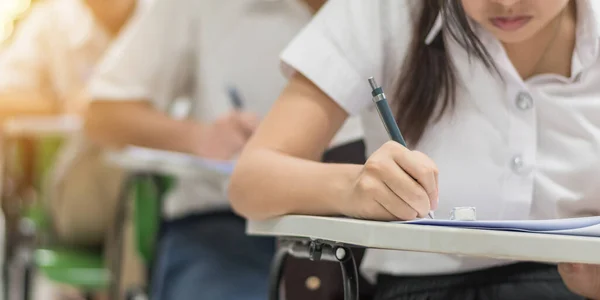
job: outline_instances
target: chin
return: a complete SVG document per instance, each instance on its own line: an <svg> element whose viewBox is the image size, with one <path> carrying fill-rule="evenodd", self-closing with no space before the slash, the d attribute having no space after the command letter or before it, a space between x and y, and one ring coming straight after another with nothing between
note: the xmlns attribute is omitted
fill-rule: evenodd
<svg viewBox="0 0 600 300"><path fill-rule="evenodd" d="M512 44L524 42L530 39L534 36L535 31L528 28L522 28L516 31L512 32L508 32L499 30L495 28L496 29L492 31L493 35L500 41L507 44Z"/></svg>

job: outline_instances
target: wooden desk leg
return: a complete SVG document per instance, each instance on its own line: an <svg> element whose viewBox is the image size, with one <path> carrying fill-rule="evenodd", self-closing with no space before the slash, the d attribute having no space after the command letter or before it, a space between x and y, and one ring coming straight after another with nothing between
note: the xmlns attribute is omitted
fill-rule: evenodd
<svg viewBox="0 0 600 300"><path fill-rule="evenodd" d="M303 258L315 261L321 260L335 262L339 262L342 269L344 292L344 296L345 300L358 300L359 296L358 273L355 260L352 252L348 247L331 242L313 240L309 241L297 241L297 240L280 247L276 253L271 268L270 281L269 300L279 300L281 291L281 285L284 265L287 257L291 255L297 258Z"/></svg>

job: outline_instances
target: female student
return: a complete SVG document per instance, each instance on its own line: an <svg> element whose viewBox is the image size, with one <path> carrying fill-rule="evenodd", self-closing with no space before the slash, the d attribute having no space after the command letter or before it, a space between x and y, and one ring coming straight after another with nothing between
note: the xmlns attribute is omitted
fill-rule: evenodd
<svg viewBox="0 0 600 300"><path fill-rule="evenodd" d="M331 0L281 55L291 81L243 152L230 186L230 195L234 208L248 219L262 219L288 214L337 215L376 220L406 220L426 216L430 209L443 214L458 206L476 206L479 219L544 219L600 215L600 187L594 179L600 177L600 98L599 26L595 0L432 0L410 1L386 0ZM377 281L377 299L581 299L565 287L555 266L449 255L377 250L369 250L363 264L363 271ZM365 165L328 164L316 162L332 137L348 115L361 113L369 158ZM408 148L390 141L373 106L367 78L374 76L386 90L400 128L408 142Z"/></svg>

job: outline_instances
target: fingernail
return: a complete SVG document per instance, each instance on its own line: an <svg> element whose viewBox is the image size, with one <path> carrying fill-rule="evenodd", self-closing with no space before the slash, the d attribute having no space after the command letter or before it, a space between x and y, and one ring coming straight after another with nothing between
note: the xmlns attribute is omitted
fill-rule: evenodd
<svg viewBox="0 0 600 300"><path fill-rule="evenodd" d="M435 210L438 208L439 202L439 197L435 200L437 201L434 201L432 209Z"/></svg>

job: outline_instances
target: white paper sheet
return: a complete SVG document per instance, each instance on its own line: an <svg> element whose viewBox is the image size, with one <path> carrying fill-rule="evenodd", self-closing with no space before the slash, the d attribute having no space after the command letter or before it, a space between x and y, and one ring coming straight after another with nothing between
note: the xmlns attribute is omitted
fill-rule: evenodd
<svg viewBox="0 0 600 300"><path fill-rule="evenodd" d="M481 221L467 221L427 219L422 219L411 221L401 222L407 224L413 224L435 226L440 226L466 228L489 230L514 231L566 235L585 236L600 237L600 216L596 217L590 217L563 219L539 220L521 220Z"/></svg>
<svg viewBox="0 0 600 300"><path fill-rule="evenodd" d="M136 147L129 147L122 153L129 157L135 157L136 159L140 159L151 165L168 165L179 168L206 170L215 171L224 175L231 175L235 165L235 161L221 161L206 159L191 155L181 153Z"/></svg>

